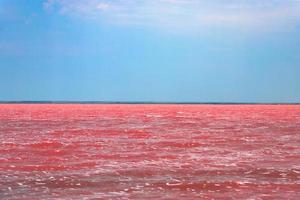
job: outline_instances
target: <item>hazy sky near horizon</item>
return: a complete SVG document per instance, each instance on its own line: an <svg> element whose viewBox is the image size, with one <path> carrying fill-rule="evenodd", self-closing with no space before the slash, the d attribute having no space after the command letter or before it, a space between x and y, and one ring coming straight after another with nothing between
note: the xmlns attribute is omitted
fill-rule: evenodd
<svg viewBox="0 0 300 200"><path fill-rule="evenodd" d="M63 101L177 101L220 102L300 102L300 0L120 0L0 0L0 101L44 100Z"/></svg>

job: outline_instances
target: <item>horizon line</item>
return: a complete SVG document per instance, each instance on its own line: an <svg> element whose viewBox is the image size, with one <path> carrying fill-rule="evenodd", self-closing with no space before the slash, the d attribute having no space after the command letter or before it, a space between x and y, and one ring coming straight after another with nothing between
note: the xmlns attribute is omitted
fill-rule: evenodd
<svg viewBox="0 0 300 200"><path fill-rule="evenodd" d="M300 102L195 102L191 101L191 102L187 101L183 102L169 101L171 102L165 101L0 101L0 104L167 104L175 104L173 105L179 104L177 105L183 104L190 105L188 104L195 105L224 105L300 105Z"/></svg>

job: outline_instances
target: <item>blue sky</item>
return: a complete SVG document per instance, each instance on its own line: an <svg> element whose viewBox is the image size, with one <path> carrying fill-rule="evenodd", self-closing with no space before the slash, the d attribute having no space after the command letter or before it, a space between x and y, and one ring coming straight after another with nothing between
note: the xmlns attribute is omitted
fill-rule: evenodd
<svg viewBox="0 0 300 200"><path fill-rule="evenodd" d="M0 101L29 100L85 101L166 101L231 102L300 102L300 0L255 0L251 1L239 0L156 0L50 0L0 0Z"/></svg>

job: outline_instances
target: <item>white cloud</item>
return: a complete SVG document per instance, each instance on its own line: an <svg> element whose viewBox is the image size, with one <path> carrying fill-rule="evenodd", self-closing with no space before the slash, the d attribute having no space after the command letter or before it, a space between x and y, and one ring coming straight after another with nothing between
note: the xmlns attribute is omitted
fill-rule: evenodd
<svg viewBox="0 0 300 200"><path fill-rule="evenodd" d="M102 2L101 2L97 4L96 8L100 10L104 10L109 9L110 5L110 4Z"/></svg>
<svg viewBox="0 0 300 200"><path fill-rule="evenodd" d="M71 0L47 0L44 4L45 9L58 11L63 14L89 18L105 22L126 25L134 25L155 26L169 28L191 29L195 30L204 28L215 27L230 27L235 28L258 29L292 28L300 23L300 0L207 0Z"/></svg>

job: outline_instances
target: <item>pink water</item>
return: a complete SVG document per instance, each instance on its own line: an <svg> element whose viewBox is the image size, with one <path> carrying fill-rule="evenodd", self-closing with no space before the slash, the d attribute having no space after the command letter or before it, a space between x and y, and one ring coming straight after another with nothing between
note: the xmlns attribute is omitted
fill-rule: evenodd
<svg viewBox="0 0 300 200"><path fill-rule="evenodd" d="M0 105L0 199L168 199L300 199L300 106L294 105Z"/></svg>

